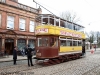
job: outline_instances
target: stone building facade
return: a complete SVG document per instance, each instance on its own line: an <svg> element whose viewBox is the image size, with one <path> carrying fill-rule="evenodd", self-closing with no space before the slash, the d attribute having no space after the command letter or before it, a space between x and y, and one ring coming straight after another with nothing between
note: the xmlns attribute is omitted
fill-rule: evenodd
<svg viewBox="0 0 100 75"><path fill-rule="evenodd" d="M35 25L39 23L36 23L35 18L38 14L41 14L41 10L40 8L36 9L22 4L17 1L19 0L0 0L0 52L4 52L5 50L9 53L7 54L12 54L12 53L14 46L17 46L18 48L18 50L22 50L27 44L31 44L29 45L33 48L35 45L35 34L34 36Z"/></svg>

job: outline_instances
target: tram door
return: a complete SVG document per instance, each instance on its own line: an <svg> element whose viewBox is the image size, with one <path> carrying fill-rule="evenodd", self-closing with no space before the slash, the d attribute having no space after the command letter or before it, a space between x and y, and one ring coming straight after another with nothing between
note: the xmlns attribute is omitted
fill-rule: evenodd
<svg viewBox="0 0 100 75"><path fill-rule="evenodd" d="M14 44L14 40L12 39L6 39L5 42L5 50L7 54L11 55L13 52Z"/></svg>

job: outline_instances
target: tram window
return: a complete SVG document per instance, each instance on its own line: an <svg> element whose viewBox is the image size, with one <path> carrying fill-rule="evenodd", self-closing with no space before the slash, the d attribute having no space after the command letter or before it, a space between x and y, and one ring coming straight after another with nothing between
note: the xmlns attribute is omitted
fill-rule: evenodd
<svg viewBox="0 0 100 75"><path fill-rule="evenodd" d="M60 40L60 46L66 46L66 40Z"/></svg>
<svg viewBox="0 0 100 75"><path fill-rule="evenodd" d="M53 25L54 25L54 19L52 18L50 18L50 24Z"/></svg>
<svg viewBox="0 0 100 75"><path fill-rule="evenodd" d="M65 28L68 28L67 22L64 22Z"/></svg>
<svg viewBox="0 0 100 75"><path fill-rule="evenodd" d="M77 46L77 41L73 41L73 46Z"/></svg>
<svg viewBox="0 0 100 75"><path fill-rule="evenodd" d="M61 27L65 27L65 25L64 21L60 21L60 25Z"/></svg>
<svg viewBox="0 0 100 75"><path fill-rule="evenodd" d="M78 41L78 46L82 46L82 41Z"/></svg>
<svg viewBox="0 0 100 75"><path fill-rule="evenodd" d="M48 44L48 38L43 38L43 46L46 46L47 48Z"/></svg>
<svg viewBox="0 0 100 75"><path fill-rule="evenodd" d="M67 46L72 46L72 41L71 40L67 40Z"/></svg>
<svg viewBox="0 0 100 75"><path fill-rule="evenodd" d="M56 21L56 26L59 26L59 19L54 20Z"/></svg>
<svg viewBox="0 0 100 75"><path fill-rule="evenodd" d="M71 29L73 28L71 23L68 23L68 28Z"/></svg>
<svg viewBox="0 0 100 75"><path fill-rule="evenodd" d="M52 37L51 39L50 37L50 47L57 47L58 46L58 42L57 38Z"/></svg>
<svg viewBox="0 0 100 75"><path fill-rule="evenodd" d="M66 40L66 37L60 37L60 39L62 39Z"/></svg>
<svg viewBox="0 0 100 75"><path fill-rule="evenodd" d="M42 38L38 38L38 46L42 46Z"/></svg>
<svg viewBox="0 0 100 75"><path fill-rule="evenodd" d="M48 18L43 18L43 24L48 24Z"/></svg>
<svg viewBox="0 0 100 75"><path fill-rule="evenodd" d="M76 25L73 26L74 30L78 30L78 26Z"/></svg>

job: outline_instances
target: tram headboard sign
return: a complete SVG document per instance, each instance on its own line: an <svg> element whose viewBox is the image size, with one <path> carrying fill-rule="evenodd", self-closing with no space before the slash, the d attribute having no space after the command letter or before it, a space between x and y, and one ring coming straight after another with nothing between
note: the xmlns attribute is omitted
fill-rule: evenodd
<svg viewBox="0 0 100 75"><path fill-rule="evenodd" d="M62 35L69 36L82 38L83 37L79 34L73 33L72 32L60 31L61 36Z"/></svg>
<svg viewBox="0 0 100 75"><path fill-rule="evenodd" d="M35 34L42 33L48 33L48 29L46 28L43 28L35 30Z"/></svg>

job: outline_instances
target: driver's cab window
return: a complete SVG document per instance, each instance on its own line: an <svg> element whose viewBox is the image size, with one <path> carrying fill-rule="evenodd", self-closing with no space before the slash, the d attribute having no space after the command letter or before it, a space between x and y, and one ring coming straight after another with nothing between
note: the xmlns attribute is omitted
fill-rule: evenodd
<svg viewBox="0 0 100 75"><path fill-rule="evenodd" d="M38 47L41 46L42 46L42 38L38 38Z"/></svg>
<svg viewBox="0 0 100 75"><path fill-rule="evenodd" d="M48 38L46 37L44 38L43 39L43 46L47 47L48 45Z"/></svg>
<svg viewBox="0 0 100 75"><path fill-rule="evenodd" d="M48 37L40 37L42 38L38 38L38 47L42 46L45 47L43 46L47 47L48 45Z"/></svg>
<svg viewBox="0 0 100 75"><path fill-rule="evenodd" d="M50 47L58 47L58 39L54 37L51 37L50 40Z"/></svg>

